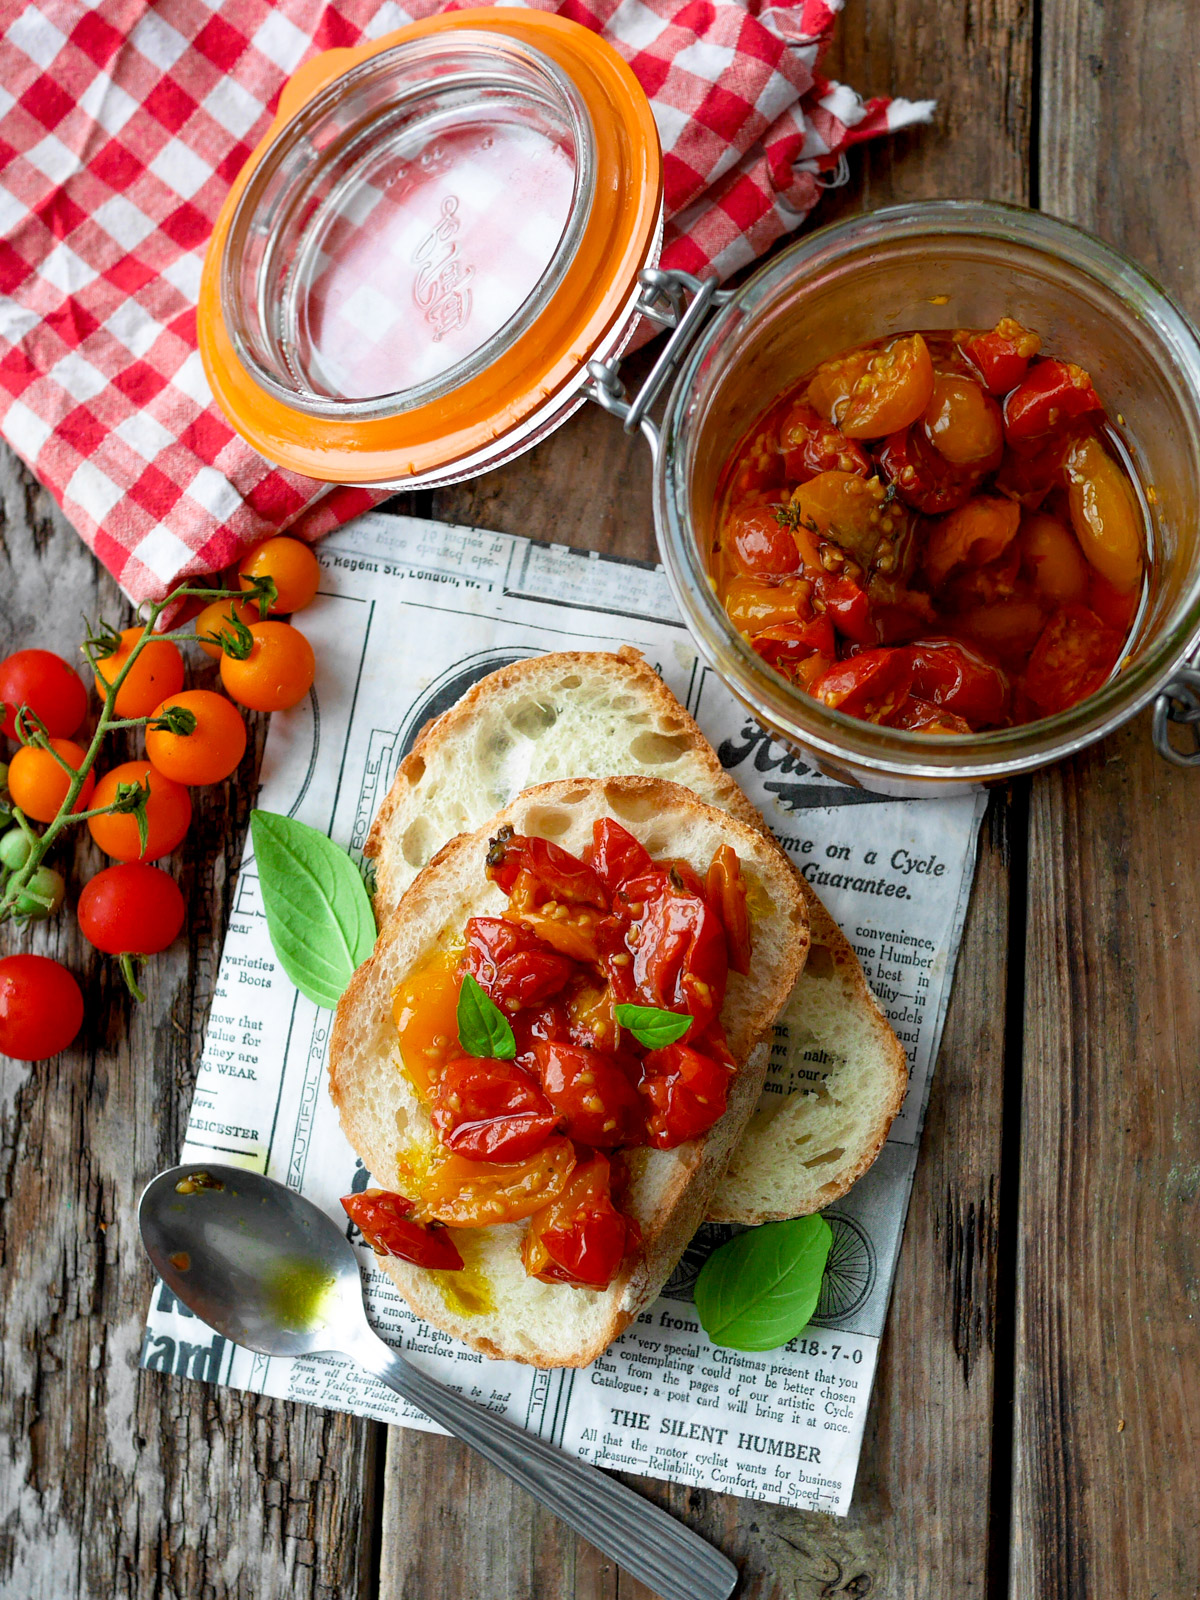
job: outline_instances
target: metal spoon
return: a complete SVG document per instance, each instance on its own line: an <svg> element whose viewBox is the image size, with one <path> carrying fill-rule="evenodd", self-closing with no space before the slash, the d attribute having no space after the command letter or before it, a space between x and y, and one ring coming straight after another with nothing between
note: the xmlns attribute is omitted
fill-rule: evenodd
<svg viewBox="0 0 1200 1600"><path fill-rule="evenodd" d="M213 1329L238 1345L264 1354L294 1357L326 1351L347 1355L501 1469L612 1560L667 1600L727 1600L738 1579L736 1567L697 1535L617 1481L459 1395L411 1365L374 1333L367 1320L357 1257L341 1226L308 1200L279 1183L238 1167L190 1164L163 1171L146 1187L138 1209L144 1248L172 1293Z"/></svg>

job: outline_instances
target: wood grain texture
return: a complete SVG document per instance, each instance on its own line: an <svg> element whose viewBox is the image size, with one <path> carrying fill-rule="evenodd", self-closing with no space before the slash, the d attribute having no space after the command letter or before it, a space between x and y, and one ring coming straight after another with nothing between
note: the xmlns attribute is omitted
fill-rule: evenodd
<svg viewBox="0 0 1200 1600"><path fill-rule="evenodd" d="M1092 752L1035 779L1031 814L1025 1077L1022 1129L1019 1325L1011 1594L1094 1600L1141 1596L1188 1600L1200 1593L1200 1228L1200 1118L1196 1070L1200 1057L1200 856L1195 848L1198 779L1156 758L1144 716ZM1041 134L1042 201L1047 209L1091 227L1150 268L1196 317L1200 312L1200 182L1193 157L1200 121L1196 7L1183 0L1148 0L1116 10L1080 0L1045 0Z"/></svg>
<svg viewBox="0 0 1200 1600"><path fill-rule="evenodd" d="M136 1197L154 1172L177 1160L261 751L262 718L236 781L196 792L197 821L172 867L190 907L184 938L146 968L147 1003L134 1007L114 967L83 943L69 914L38 930L0 930L0 952L30 948L65 960L84 988L88 1020L76 1046L49 1062L25 1067L0 1057L0 1325L4 1330L0 1420L0 1595L6 1600L233 1600L325 1600L367 1593L380 1428L372 1424L137 1369L152 1276L136 1235ZM0 653L35 643L75 657L82 611L117 617L123 608L118 592L28 475L5 449L0 454L4 520L0 541ZM58 861L74 890L104 863L81 829L82 841ZM201 684L213 675L207 664L192 680Z"/></svg>

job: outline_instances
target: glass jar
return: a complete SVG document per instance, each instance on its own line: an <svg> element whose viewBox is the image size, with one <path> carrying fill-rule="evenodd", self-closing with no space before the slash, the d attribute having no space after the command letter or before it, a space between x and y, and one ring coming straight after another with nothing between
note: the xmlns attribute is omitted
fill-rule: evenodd
<svg viewBox="0 0 1200 1600"><path fill-rule="evenodd" d="M1160 694L1200 639L1200 338L1184 316L1140 269L1092 236L1056 219L1020 208L972 202L936 202L886 209L815 232L779 255L725 302L684 360L667 405L655 474L655 517L662 557L680 610L702 654L750 711L780 738L810 753L828 774L892 795L947 794L1038 768L1101 739ZM731 624L709 576L719 477L735 446L777 396L823 359L858 344L910 330L992 326L1006 315L1041 333L1044 348L1073 360L1090 372L1110 414L1121 416L1147 513L1150 551L1148 591L1121 670L1096 693L1057 715L1017 727L967 735L929 735L876 726L827 707L774 674Z"/></svg>

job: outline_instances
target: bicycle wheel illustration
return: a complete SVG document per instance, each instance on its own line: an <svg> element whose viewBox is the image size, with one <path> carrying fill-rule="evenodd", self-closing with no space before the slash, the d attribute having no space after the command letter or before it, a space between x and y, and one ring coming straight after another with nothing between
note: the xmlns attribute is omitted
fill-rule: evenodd
<svg viewBox="0 0 1200 1600"><path fill-rule="evenodd" d="M839 1322L859 1311L867 1301L875 1284L877 1270L875 1249L868 1235L857 1221L839 1213L824 1213L833 1235L819 1298L812 1322L817 1323Z"/></svg>
<svg viewBox="0 0 1200 1600"><path fill-rule="evenodd" d="M665 1298L693 1302L695 1282L704 1263L716 1248L744 1229L737 1225L705 1223L696 1232L660 1293Z"/></svg>

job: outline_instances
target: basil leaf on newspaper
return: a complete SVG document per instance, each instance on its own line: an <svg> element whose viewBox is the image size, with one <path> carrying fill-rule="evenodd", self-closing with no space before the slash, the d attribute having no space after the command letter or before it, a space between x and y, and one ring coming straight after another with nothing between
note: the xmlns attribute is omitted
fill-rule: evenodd
<svg viewBox="0 0 1200 1600"><path fill-rule="evenodd" d="M692 1021L691 1016L653 1007L622 1002L614 1007L617 1023L628 1030L640 1044L652 1049L661 1048L678 1040L688 1031Z"/></svg>
<svg viewBox="0 0 1200 1600"><path fill-rule="evenodd" d="M806 1328L815 1310L833 1234L823 1216L815 1215L762 1225L741 1233L714 1251L702 1267L693 1292L698 1319L714 1345L746 1351L765 1351L781 1347Z"/></svg>
<svg viewBox="0 0 1200 1600"><path fill-rule="evenodd" d="M510 1022L486 994L472 975L466 974L463 979L457 1007L457 1021L460 1045L469 1055L484 1058L513 1059L516 1053L515 1037Z"/></svg>
<svg viewBox="0 0 1200 1600"><path fill-rule="evenodd" d="M320 1007L335 1008L355 969L372 954L376 931L370 900L357 867L348 853L320 832L291 818L258 809L250 814L252 839L269 937L283 971L300 992Z"/></svg>

